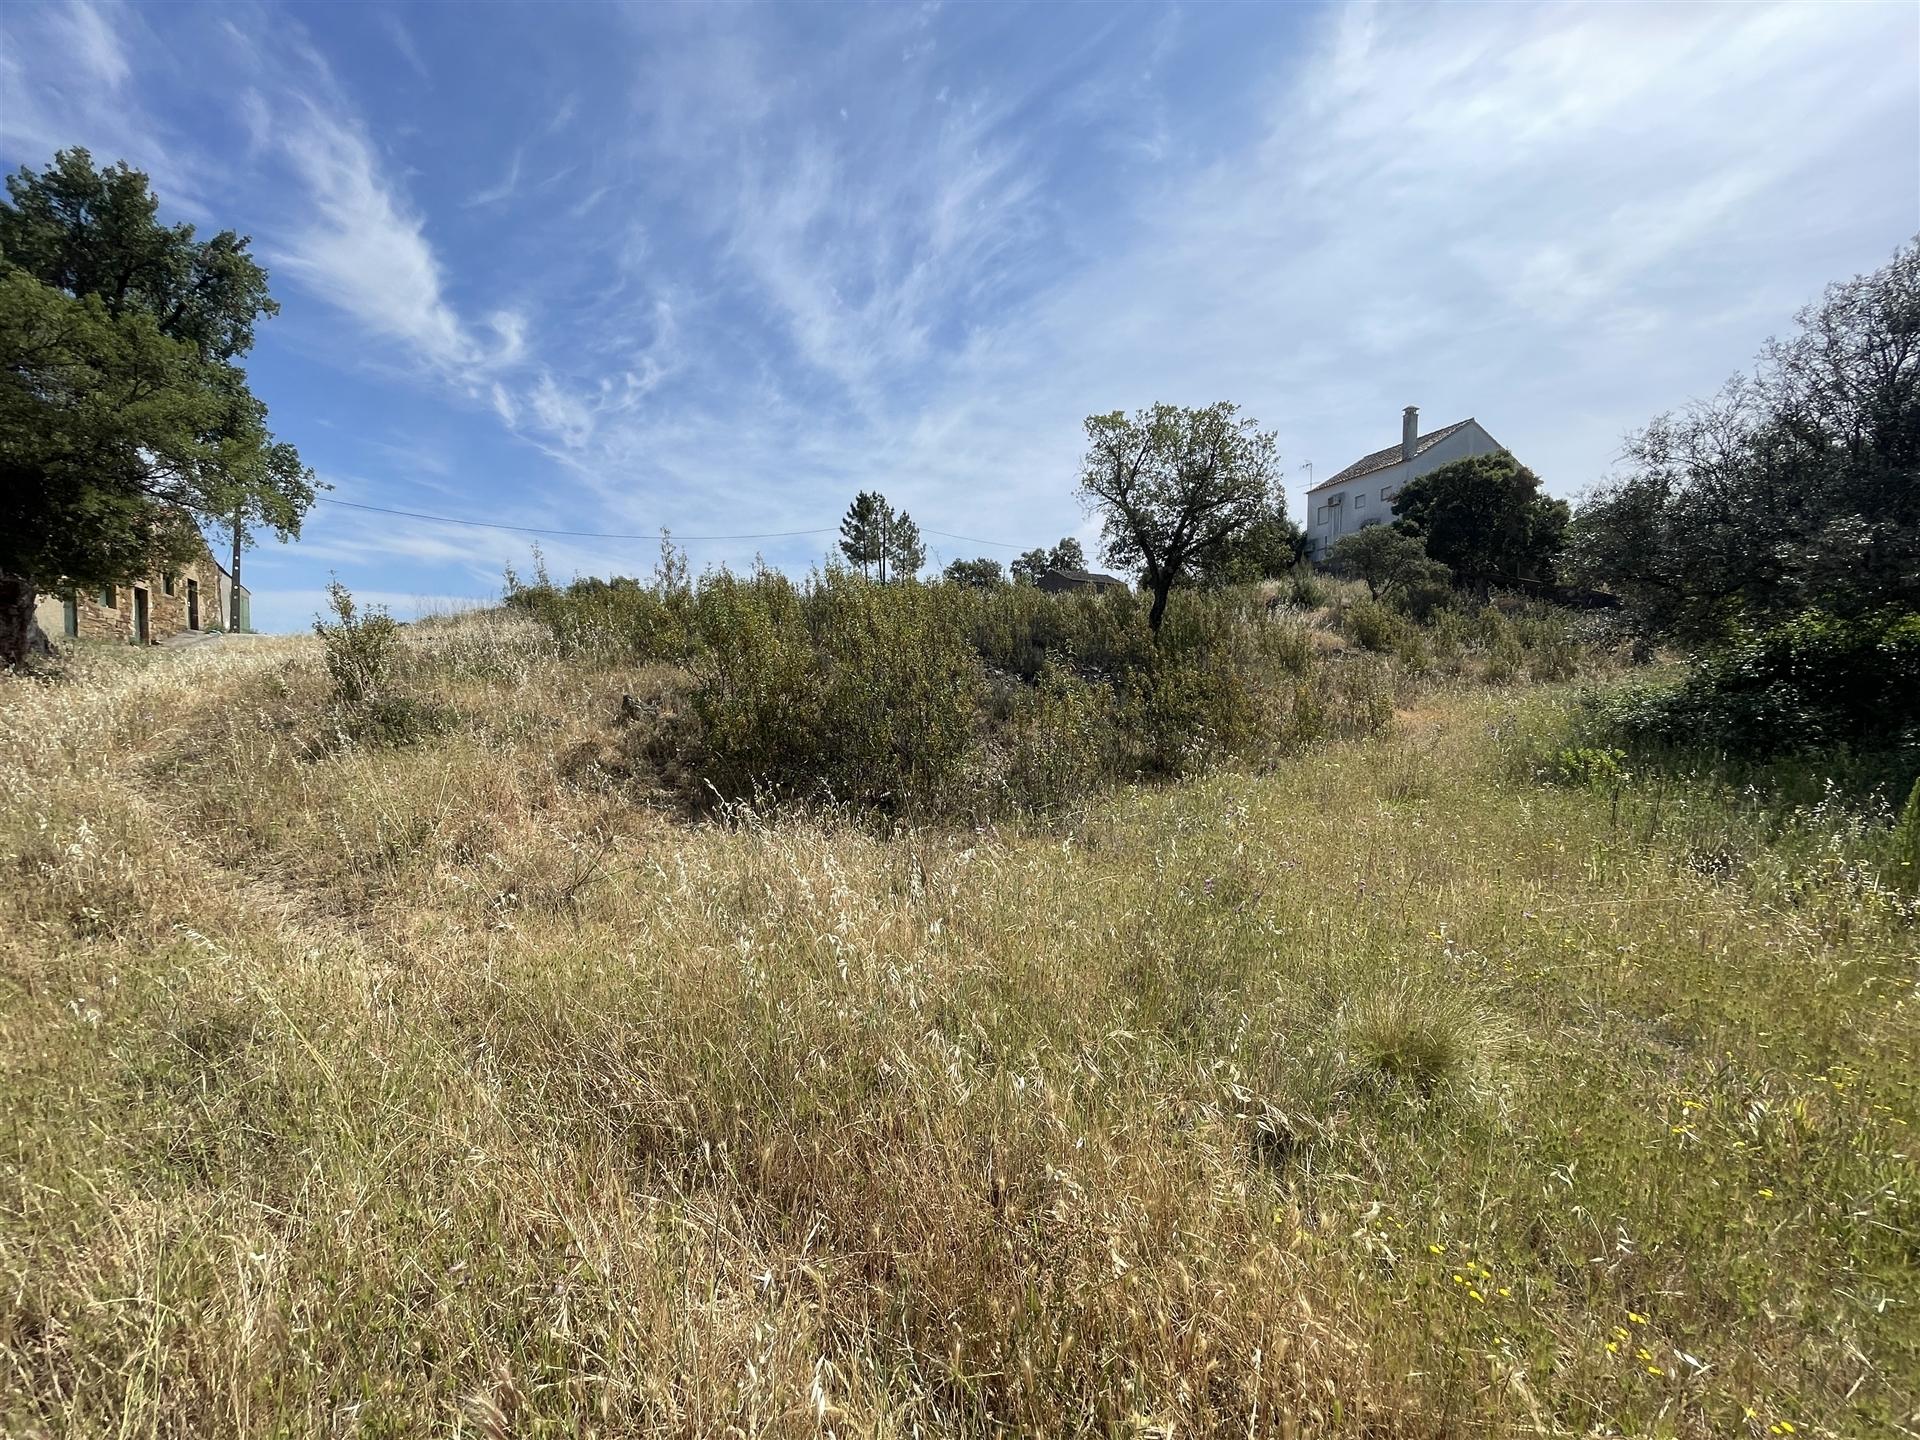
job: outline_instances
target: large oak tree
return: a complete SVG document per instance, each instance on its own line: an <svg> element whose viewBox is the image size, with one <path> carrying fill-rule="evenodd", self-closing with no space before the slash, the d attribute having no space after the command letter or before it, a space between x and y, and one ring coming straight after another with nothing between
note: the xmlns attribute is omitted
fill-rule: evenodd
<svg viewBox="0 0 1920 1440"><path fill-rule="evenodd" d="M314 497L314 481L292 446L274 439L239 362L252 346L255 322L278 311L246 238L228 230L201 241L190 224L163 225L145 175L121 163L100 171L84 149L63 150L44 173L25 168L6 180L8 199L0 202L0 663L19 663L38 638L32 612L43 587L123 583L192 558L204 523L272 528L282 539L294 536Z"/></svg>
<svg viewBox="0 0 1920 1440"><path fill-rule="evenodd" d="M1393 500L1397 526L1420 534L1429 556L1452 569L1457 583L1474 588L1484 600L1495 584L1517 586L1551 580L1555 558L1562 549L1570 512L1566 503L1543 494L1539 477L1504 450L1455 461L1408 481Z"/></svg>
<svg viewBox="0 0 1920 1440"><path fill-rule="evenodd" d="M1574 579L1620 592L1644 629L1708 645L1783 622L1810 608L1856 617L1886 610L1920 612L1920 240L1904 245L1885 268L1830 287L1818 303L1800 312L1796 334L1767 343L1752 377L1738 377L1711 398L1657 419L1629 439L1622 471L1585 500L1572 528L1567 570Z"/></svg>
<svg viewBox="0 0 1920 1440"><path fill-rule="evenodd" d="M1278 498L1276 439L1226 401L1198 409L1159 404L1128 417L1123 411L1089 417L1085 423L1088 443L1079 489L1083 498L1102 519L1107 562L1139 571L1151 596L1149 627L1158 632L1173 585L1273 511Z"/></svg>

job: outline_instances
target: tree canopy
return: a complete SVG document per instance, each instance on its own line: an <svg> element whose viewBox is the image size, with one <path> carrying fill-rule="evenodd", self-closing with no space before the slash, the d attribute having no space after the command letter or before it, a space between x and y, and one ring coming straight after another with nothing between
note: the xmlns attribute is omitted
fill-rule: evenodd
<svg viewBox="0 0 1920 1440"><path fill-rule="evenodd" d="M1085 424L1088 440L1079 489L1083 498L1102 521L1107 562L1139 571L1153 597L1148 622L1158 632L1171 589L1205 556L1219 551L1279 506L1276 439L1226 401L1198 409L1159 404L1128 417L1123 411L1089 417Z"/></svg>
<svg viewBox="0 0 1920 1440"><path fill-rule="evenodd" d="M1567 503L1542 494L1540 479L1505 450L1455 461L1406 482L1393 502L1398 527L1420 533L1428 556L1451 568L1457 582L1484 595L1496 584L1515 585L1550 580L1555 557L1562 548L1569 515Z"/></svg>
<svg viewBox="0 0 1920 1440"><path fill-rule="evenodd" d="M1434 591L1444 594L1451 577L1448 568L1431 557L1418 534L1383 524L1371 524L1334 542L1327 555L1333 569L1365 581L1373 598L1398 597L1417 602Z"/></svg>
<svg viewBox="0 0 1920 1440"><path fill-rule="evenodd" d="M890 516L884 528L884 549L882 578L913 579L926 564L926 550L919 528L905 510Z"/></svg>
<svg viewBox="0 0 1920 1440"><path fill-rule="evenodd" d="M1080 541L1076 537L1068 536L1057 542L1047 557L1047 568L1085 571L1087 567L1087 559Z"/></svg>
<svg viewBox="0 0 1920 1440"><path fill-rule="evenodd" d="M1710 643L1779 623L1812 607L1847 616L1887 608L1920 612L1920 240L1905 245L1885 268L1829 287L1820 301L1799 312L1797 333L1767 343L1752 377L1737 377L1710 399L1654 420L1627 442L1625 471L1586 499L1572 527L1566 569L1572 579L1616 590L1647 630Z"/></svg>
<svg viewBox="0 0 1920 1440"><path fill-rule="evenodd" d="M947 581L983 589L993 589L1007 583L1000 561L984 557L973 559L955 559L946 566L943 575Z"/></svg>
<svg viewBox="0 0 1920 1440"><path fill-rule="evenodd" d="M1196 556L1189 577L1193 583L1208 587L1256 583L1278 578L1290 572L1304 556L1305 534L1286 512L1282 498L1276 492L1263 512L1242 530Z"/></svg>
<svg viewBox="0 0 1920 1440"><path fill-rule="evenodd" d="M1011 563L1011 574L1016 583L1032 583L1049 569L1086 570L1087 561L1083 547L1077 537L1064 537L1051 548L1036 547L1023 553Z"/></svg>
<svg viewBox="0 0 1920 1440"><path fill-rule="evenodd" d="M284 539L295 534L314 497L314 482L292 446L276 440L238 362L251 347L256 319L276 312L264 271L248 254L248 239L227 230L201 242L190 225L163 226L145 175L122 164L98 170L85 150L63 150L45 173L26 168L6 180L9 200L0 204L0 662L18 662L32 639L34 595L48 586L117 583L187 560L202 546L201 523L266 524Z"/></svg>
<svg viewBox="0 0 1920 1440"><path fill-rule="evenodd" d="M884 583L890 578L912 578L925 564L926 552L918 526L905 511L895 512L883 494L863 491L858 494L841 521L839 548L850 564L858 566L864 575L875 576Z"/></svg>
<svg viewBox="0 0 1920 1440"><path fill-rule="evenodd" d="M885 505L884 498L874 492L861 491L857 494L841 522L839 548L848 562L867 574L881 562L883 552L881 511Z"/></svg>

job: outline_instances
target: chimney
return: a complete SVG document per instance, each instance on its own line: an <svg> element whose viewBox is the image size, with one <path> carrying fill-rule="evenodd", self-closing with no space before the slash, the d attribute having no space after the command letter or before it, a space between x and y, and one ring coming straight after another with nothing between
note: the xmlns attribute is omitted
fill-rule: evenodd
<svg viewBox="0 0 1920 1440"><path fill-rule="evenodd" d="M1418 437L1418 406L1407 406L1404 411L1403 417L1402 452L1402 460L1411 461L1415 456Z"/></svg>

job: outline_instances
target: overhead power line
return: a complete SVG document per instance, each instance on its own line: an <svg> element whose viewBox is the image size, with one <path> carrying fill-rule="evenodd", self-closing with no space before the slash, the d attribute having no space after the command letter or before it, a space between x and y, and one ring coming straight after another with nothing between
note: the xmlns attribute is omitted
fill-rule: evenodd
<svg viewBox="0 0 1920 1440"><path fill-rule="evenodd" d="M659 532L641 533L601 532L533 527L404 510L321 496L320 503L364 511L452 525L550 537L634 541L658 540ZM760 532L724 535L671 535L673 540L706 542L792 538L836 533L837 526L779 532ZM1015 544L944 532L923 527L923 533L970 543L1015 550L1024 548Z"/></svg>
<svg viewBox="0 0 1920 1440"><path fill-rule="evenodd" d="M321 496L317 497L322 503L377 513L400 516L439 523L553 537L622 540L657 540L660 533L623 533L550 529L468 519L371 505ZM675 535L676 540L721 541L795 537L831 533L830 528L727 535Z"/></svg>

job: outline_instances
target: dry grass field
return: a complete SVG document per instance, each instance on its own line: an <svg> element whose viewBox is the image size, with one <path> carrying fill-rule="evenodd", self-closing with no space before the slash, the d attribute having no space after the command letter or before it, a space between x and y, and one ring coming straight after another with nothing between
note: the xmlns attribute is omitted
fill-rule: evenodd
<svg viewBox="0 0 1920 1440"><path fill-rule="evenodd" d="M1334 741L1266 770L1114 791L1043 824L876 828L734 807L692 824L604 759L631 672L564 657L532 623L480 618L408 634L410 673L452 721L410 746L360 745L332 727L318 641L80 656L56 682L0 680L0 1426L7 1436L1910 1435L1920 1429L1920 1217L1914 912L1876 878L1867 823L1825 809L1771 817L1709 792L1617 775L1548 785L1530 767L1562 690L1437 688L1379 738Z"/></svg>

